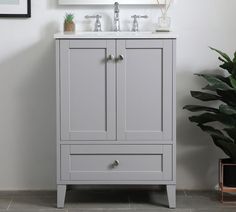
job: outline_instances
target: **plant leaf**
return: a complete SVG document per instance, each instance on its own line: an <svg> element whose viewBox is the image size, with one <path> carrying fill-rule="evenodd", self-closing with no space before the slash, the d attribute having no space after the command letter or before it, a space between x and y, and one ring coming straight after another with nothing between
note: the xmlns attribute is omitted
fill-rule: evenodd
<svg viewBox="0 0 236 212"><path fill-rule="evenodd" d="M232 76L235 80L236 78L236 62L233 63Z"/></svg>
<svg viewBox="0 0 236 212"><path fill-rule="evenodd" d="M216 52L221 55L225 60L226 58L226 61L231 62L232 62L229 56L225 53L219 50L212 47L210 47L210 49Z"/></svg>
<svg viewBox="0 0 236 212"><path fill-rule="evenodd" d="M226 90L232 89L232 87L228 85L228 84L223 81L218 77L214 75L198 74L195 75L200 76L204 78L208 81L210 87L215 88L213 89Z"/></svg>
<svg viewBox="0 0 236 212"><path fill-rule="evenodd" d="M225 140L220 137L216 135L211 135L212 139L216 146L217 146L224 151L224 153L234 160L235 162L236 156L236 145L233 143L226 142Z"/></svg>
<svg viewBox="0 0 236 212"><path fill-rule="evenodd" d="M209 93L202 92L198 91L191 91L191 96L197 99L204 101L208 101L221 100L221 97L217 95Z"/></svg>
<svg viewBox="0 0 236 212"><path fill-rule="evenodd" d="M233 62L226 62L222 64L219 66L219 67L226 70L231 74L232 74L234 69L234 65Z"/></svg>
<svg viewBox="0 0 236 212"><path fill-rule="evenodd" d="M224 57L222 58L220 58L218 59L224 63L220 65L220 67L226 70L231 74L233 74L236 78L236 69L234 65L235 61L234 63L235 56L232 62L231 58L227 55L227 54L221 51L214 48L210 47L211 50L215 51L219 54L220 54L221 57ZM225 62L224 60L225 58Z"/></svg>
<svg viewBox="0 0 236 212"><path fill-rule="evenodd" d="M206 123L215 122L217 122L216 121L228 126L232 127L236 126L236 119L235 117L223 114L216 114L208 113L205 113L195 116L188 117L191 122L199 123L198 124L202 125Z"/></svg>
<svg viewBox="0 0 236 212"><path fill-rule="evenodd" d="M220 60L220 61L226 63L224 62L228 62L227 61L220 57L217 58Z"/></svg>
<svg viewBox="0 0 236 212"><path fill-rule="evenodd" d="M210 126L199 124L198 125L203 131L208 133L212 135L224 136L224 135L221 131Z"/></svg>
<svg viewBox="0 0 236 212"><path fill-rule="evenodd" d="M228 143L233 143L235 142L223 134L220 130L216 129L213 127L207 125L203 125L199 124L198 126L205 132L209 133L211 135L215 135L219 138L223 140ZM231 133L235 133L235 137L236 135L236 128L226 128L226 129L223 130L227 131L225 130L230 130L232 129L232 132L234 129L234 132ZM234 139L233 136L232 138Z"/></svg>
<svg viewBox="0 0 236 212"><path fill-rule="evenodd" d="M211 86L208 84L208 85L202 88L202 90L206 90L215 92L217 89L216 88Z"/></svg>
<svg viewBox="0 0 236 212"><path fill-rule="evenodd" d="M220 75L211 75L218 79L230 86L231 86L230 78L229 77L225 77ZM202 90L216 91L217 90L214 85L213 87L208 84L208 85L201 89L204 89Z"/></svg>
<svg viewBox="0 0 236 212"><path fill-rule="evenodd" d="M222 113L229 115L236 115L236 108L232 107L233 106L223 105L223 104L219 106L219 111Z"/></svg>
<svg viewBox="0 0 236 212"><path fill-rule="evenodd" d="M182 108L190 111L193 112L205 111L217 113L219 112L219 110L215 108L202 106L198 105L187 105Z"/></svg>
<svg viewBox="0 0 236 212"><path fill-rule="evenodd" d="M236 80L232 75L228 78L230 79L230 84L231 82L232 87L236 89Z"/></svg>
<svg viewBox="0 0 236 212"><path fill-rule="evenodd" d="M219 96L220 96L220 100L231 106L236 107L236 90L232 89L230 90L218 90L216 91Z"/></svg>
<svg viewBox="0 0 236 212"><path fill-rule="evenodd" d="M224 82L230 86L231 86L231 83L229 77L225 77L221 75L212 75L215 77L220 80Z"/></svg>
<svg viewBox="0 0 236 212"><path fill-rule="evenodd" d="M234 54L233 62L236 63L236 51Z"/></svg>
<svg viewBox="0 0 236 212"><path fill-rule="evenodd" d="M225 128L224 131L227 132L228 135L233 139L235 144L236 144L236 128Z"/></svg>
<svg viewBox="0 0 236 212"><path fill-rule="evenodd" d="M224 81L227 85L231 86L231 83L229 77L225 77L221 75L217 74L213 74L209 76L212 76L222 81L223 83Z"/></svg>

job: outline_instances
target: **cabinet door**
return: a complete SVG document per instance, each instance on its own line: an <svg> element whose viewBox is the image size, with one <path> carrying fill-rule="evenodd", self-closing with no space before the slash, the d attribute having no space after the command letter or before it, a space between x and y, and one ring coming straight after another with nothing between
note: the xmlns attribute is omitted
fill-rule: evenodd
<svg viewBox="0 0 236 212"><path fill-rule="evenodd" d="M117 44L117 56L120 58L117 64L117 134L118 140L143 140L157 140L161 141L172 140L172 115L173 111L172 106L173 103L172 98L173 81L172 66L172 40L119 40Z"/></svg>
<svg viewBox="0 0 236 212"><path fill-rule="evenodd" d="M97 40L62 40L60 43L60 78L61 86L60 90L61 98L61 140L116 140L116 117L115 113L116 109L115 100L115 63L113 60L109 60L109 55L115 55L115 41Z"/></svg>

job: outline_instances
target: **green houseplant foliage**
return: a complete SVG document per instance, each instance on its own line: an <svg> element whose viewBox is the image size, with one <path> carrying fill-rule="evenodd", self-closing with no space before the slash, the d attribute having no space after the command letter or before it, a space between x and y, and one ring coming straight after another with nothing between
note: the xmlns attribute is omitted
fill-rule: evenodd
<svg viewBox="0 0 236 212"><path fill-rule="evenodd" d="M65 18L65 23L72 23L74 18L74 15L71 13L66 13Z"/></svg>
<svg viewBox="0 0 236 212"><path fill-rule="evenodd" d="M187 105L183 108L195 113L198 112L197 115L190 116L189 119L190 121L195 123L205 132L209 133L215 145L221 149L231 158L232 162L236 162L236 52L235 52L233 60L225 53L213 48L210 48L219 54L219 60L223 63L219 66L227 72L226 76L222 75L202 74L196 74L196 75L205 79L208 84L202 89L204 91L191 91L191 96L196 99L206 102L218 101L221 104L217 107L211 107L199 105ZM221 123L218 127L213 127L211 124L215 122Z"/></svg>

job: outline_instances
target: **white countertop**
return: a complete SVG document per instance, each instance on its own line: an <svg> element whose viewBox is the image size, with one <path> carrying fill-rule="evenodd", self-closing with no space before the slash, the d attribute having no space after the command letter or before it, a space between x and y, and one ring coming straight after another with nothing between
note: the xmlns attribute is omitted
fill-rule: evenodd
<svg viewBox="0 0 236 212"><path fill-rule="evenodd" d="M67 33L61 32L54 35L54 38L57 39L70 39L83 38L88 39L93 38L115 39L119 39L138 38L143 38L170 39L175 39L177 38L176 34L175 34L171 32L114 32L110 31L112 32L85 32Z"/></svg>

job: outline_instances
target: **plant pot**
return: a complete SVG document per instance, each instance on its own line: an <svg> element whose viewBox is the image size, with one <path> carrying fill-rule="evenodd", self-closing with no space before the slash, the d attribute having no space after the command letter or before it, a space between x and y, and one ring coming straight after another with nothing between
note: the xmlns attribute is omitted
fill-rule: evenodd
<svg viewBox="0 0 236 212"><path fill-rule="evenodd" d="M234 162L229 158L227 159L222 159L221 161L224 166L223 171L223 182L224 186L229 187L236 187L236 162Z"/></svg>
<svg viewBox="0 0 236 212"><path fill-rule="evenodd" d="M73 22L64 22L64 31L67 32L75 32L75 23Z"/></svg>

